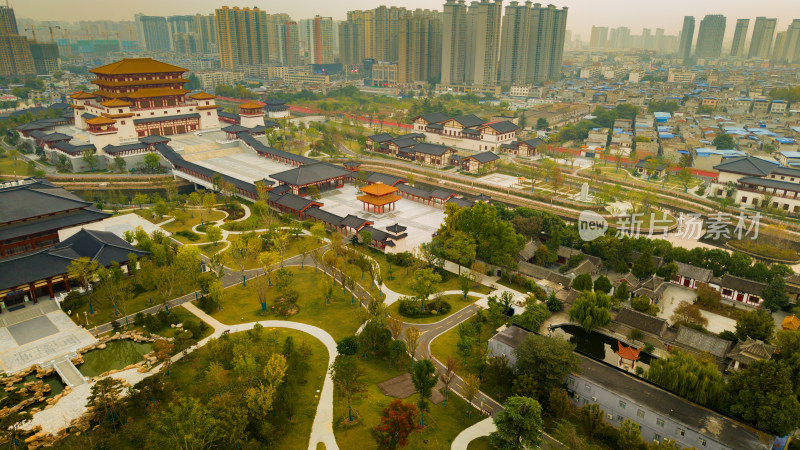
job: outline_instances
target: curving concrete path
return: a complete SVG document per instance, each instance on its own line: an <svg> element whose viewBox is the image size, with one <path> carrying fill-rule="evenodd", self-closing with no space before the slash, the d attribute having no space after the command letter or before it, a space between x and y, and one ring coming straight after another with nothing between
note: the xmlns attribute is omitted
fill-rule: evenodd
<svg viewBox="0 0 800 450"><path fill-rule="evenodd" d="M220 337L225 331L236 332L248 330L259 324L266 328L284 328L297 330L308 334L320 340L328 350L329 356L328 371L337 355L336 343L332 336L325 331L317 327L297 322L278 320L270 320L231 325L223 324L207 314L188 301L183 306L215 329L214 334L202 340L192 349L202 347L211 339ZM320 395L316 414L312 426L308 450L316 450L318 442L322 442L326 449L338 449L333 430L333 383L330 374L327 370Z"/></svg>
<svg viewBox="0 0 800 450"><path fill-rule="evenodd" d="M454 440L451 446L451 450L466 450L470 442L475 439L483 436L487 436L497 429L492 417L489 417L461 431Z"/></svg>

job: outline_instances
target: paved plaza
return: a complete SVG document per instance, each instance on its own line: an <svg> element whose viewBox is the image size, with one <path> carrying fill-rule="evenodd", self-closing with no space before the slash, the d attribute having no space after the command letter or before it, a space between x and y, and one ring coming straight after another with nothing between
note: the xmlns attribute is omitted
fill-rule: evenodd
<svg viewBox="0 0 800 450"><path fill-rule="evenodd" d="M250 150L242 150L242 152L206 159L201 159L193 161L197 164L233 177L250 182L262 180L270 175L288 170L296 167L289 165L280 163L271 159L260 157L254 152Z"/></svg>
<svg viewBox="0 0 800 450"><path fill-rule="evenodd" d="M658 306L662 309L657 316L670 320L675 310L683 300L693 304L697 296L696 291L676 285L671 285L664 290L662 299ZM736 321L724 316L703 310L701 310L701 314L708 320L708 326L705 328L714 333L719 333L726 330L733 331L735 330Z"/></svg>
<svg viewBox="0 0 800 450"><path fill-rule="evenodd" d="M518 177L511 176L504 174L496 173L480 177L478 180L484 183L491 184L499 187L510 188L518 187Z"/></svg>
<svg viewBox="0 0 800 450"><path fill-rule="evenodd" d="M14 373L35 364L46 364L70 354L80 348L95 342L95 338L88 331L77 325L63 312L58 309L54 300L45 300L37 304L29 304L23 309L3 314L3 326L0 330L0 364L6 373Z"/></svg>
<svg viewBox="0 0 800 450"><path fill-rule="evenodd" d="M59 238L62 242L82 229L111 232L123 239L125 231L134 231L139 227L149 234L156 230L160 229L158 226L133 213L129 213L107 218L101 221L59 230Z"/></svg>
<svg viewBox="0 0 800 450"><path fill-rule="evenodd" d="M423 243L430 242L433 235L438 229L444 218L444 210L439 206L433 206L402 198L395 204L396 210L379 214L363 211L361 202L357 200L358 190L354 185L349 184L339 189L324 193L320 201L325 204L321 209L343 217L352 214L375 222L374 228L385 231L387 226L397 223L407 227L406 249L410 251Z"/></svg>

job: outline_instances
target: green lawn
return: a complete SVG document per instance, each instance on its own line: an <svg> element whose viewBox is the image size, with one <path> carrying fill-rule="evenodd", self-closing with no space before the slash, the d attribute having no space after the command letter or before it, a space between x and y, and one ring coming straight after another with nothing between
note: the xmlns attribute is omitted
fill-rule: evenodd
<svg viewBox="0 0 800 450"><path fill-rule="evenodd" d="M357 301L351 304L351 294L342 292L341 285L337 284L331 304L326 306L320 289L323 272L317 272L312 268L289 267L288 270L294 274L294 287L301 294L298 302L299 312L289 318L275 314L272 310L273 300L279 297L278 291L274 286L269 289L269 301L267 305L267 312L263 313L256 293L250 280L247 287L240 285L226 289L222 304L222 309L212 313L213 317L225 324L233 324L264 320L289 320L314 325L327 331L337 340L354 334L362 323L362 310ZM275 282L275 271L272 275Z"/></svg>
<svg viewBox="0 0 800 450"><path fill-rule="evenodd" d="M215 244L208 244L202 245L198 247L200 249L201 253L210 258L212 256L224 248L222 243L219 242Z"/></svg>
<svg viewBox="0 0 800 450"><path fill-rule="evenodd" d="M493 448L491 445L487 436L483 436L473 440L468 444L467 449L470 450L490 450Z"/></svg>
<svg viewBox="0 0 800 450"><path fill-rule="evenodd" d="M186 230L191 230L193 226L201 224L201 213L199 210L187 209L186 214L186 219L184 223L180 223L174 220L162 226L164 230L174 234L179 231ZM225 213L220 211L211 211L211 213L203 212L203 221L205 222L222 220L225 216ZM204 239L205 234L197 233ZM193 213L195 217L191 217Z"/></svg>
<svg viewBox="0 0 800 450"><path fill-rule="evenodd" d="M309 250L323 245L323 243L318 242L313 236L302 235L296 238L291 238L284 258L287 259L300 254L300 242L311 242L316 245L309 245ZM246 270L257 269L263 266L256 256L246 262L245 266ZM226 250L225 259L225 265L231 268L238 270L238 266L230 259ZM231 235L229 235L227 240L230 240Z"/></svg>
<svg viewBox="0 0 800 450"><path fill-rule="evenodd" d="M398 319L409 323L426 324L440 321L468 306L477 300L478 300L478 297L470 296L465 300L463 294L455 294L451 295L445 295L441 297L443 300L448 302L452 307L449 313L440 315L426 317L414 318L403 316L399 311L399 302L396 302L389 306L389 311L392 316Z"/></svg>
<svg viewBox="0 0 800 450"><path fill-rule="evenodd" d="M457 344L459 338L458 327L454 327L436 338L431 344L431 354L444 364L449 358L453 358L459 362L456 372L461 376L469 372L478 377L478 372L473 367L472 357L468 357L466 365L463 356L459 354ZM481 386L481 391L502 403L503 400L509 393L504 391L498 392L498 386L497 381L488 368L484 370ZM488 346L488 340L497 332L490 325L484 324L481 329L480 343L475 345L479 345L485 348Z"/></svg>
<svg viewBox="0 0 800 450"><path fill-rule="evenodd" d="M27 171L27 162L21 159L17 159L15 166L14 160L8 157L0 157L0 174L17 175L19 176L26 175Z"/></svg>
<svg viewBox="0 0 800 450"><path fill-rule="evenodd" d="M94 314L83 315L89 311L88 303L77 309L73 309L70 316L74 322L85 327L88 319L89 328L113 321L115 317L120 317L124 315L119 312L115 315L113 306L96 295L93 295L92 302ZM134 290L134 295L126 307L126 314L132 314L154 305L162 304L162 299L160 293L153 291L148 291ZM193 282L189 281L179 285L176 284L173 294L169 299L181 296L181 292L185 293L194 292ZM134 278L127 278L132 285Z"/></svg>
<svg viewBox="0 0 800 450"><path fill-rule="evenodd" d="M328 352L322 343L308 334L296 330L264 328L265 336L275 337L280 342L290 335L293 339L296 347L306 346L312 351L306 359L308 370L305 374L305 379L299 383L298 395L295 401L297 410L292 421L281 422L283 436L274 443L274 448L293 450L307 450L313 421L319 398L316 390L321 390L322 384L328 363ZM185 395L200 398L209 396L207 384L198 381L198 376L204 372L212 360L205 351L201 350L192 353L189 357L183 359L172 366L170 373L170 383Z"/></svg>
<svg viewBox="0 0 800 450"><path fill-rule="evenodd" d="M408 295L414 295L411 286L413 272L412 269L390 264L387 260L384 253L370 248L369 254L379 265L384 284L390 289L401 294ZM442 281L439 286L440 291L457 290L461 290L459 276L451 272L441 271L442 277ZM492 292L489 287L482 285L477 285L472 287L472 291L479 293L486 294ZM392 274L393 279L389 279L390 269Z"/></svg>
<svg viewBox="0 0 800 450"><path fill-rule="evenodd" d="M334 432L338 446L343 449L374 448L375 443L370 434L370 429L379 424L383 409L394 399L383 394L377 384L402 374L409 369L395 367L391 363L374 358L360 361L364 371L363 381L368 390L352 400L353 409L360 418L360 422L352 427L345 427L342 420L347 418L347 399L337 392L334 397ZM466 402L452 393L446 403L436 405L429 402L429 411L424 414L425 429L410 435L408 449L449 449L454 439L461 431L484 418L478 411L471 407L468 411ZM402 401L416 404L418 396L416 394Z"/></svg>

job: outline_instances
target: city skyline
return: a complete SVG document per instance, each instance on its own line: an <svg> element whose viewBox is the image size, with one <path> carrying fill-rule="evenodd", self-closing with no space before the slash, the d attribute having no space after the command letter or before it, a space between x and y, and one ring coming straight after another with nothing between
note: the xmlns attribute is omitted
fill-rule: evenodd
<svg viewBox="0 0 800 450"><path fill-rule="evenodd" d="M543 6L552 3L559 8L567 6L570 10L567 28L584 41L588 41L592 25L611 27L627 26L634 30L645 28L663 28L667 34L679 34L684 15L690 15L701 18L708 14L722 14L732 21L741 18L753 18L757 16L778 17L777 29L786 29L791 23L793 18L800 10L792 0L771 0L754 5L748 4L734 4L721 0L709 0L701 4L687 0L677 0L671 3L668 10L632 0L616 0L613 9L590 0L563 0L556 2L541 2ZM121 20L132 20L135 14L154 15L164 15L211 14L216 9L223 6L253 7L252 2L240 1L199 0L191 3L166 3L153 0L144 0L134 3L122 3L109 10L99 9L89 0L80 0L66 4L54 4L46 0L29 0L13 6L19 18L44 21ZM443 2L432 3L419 0L404 0L392 2L378 2L362 0L349 0L341 2L322 3L303 0L288 3L271 0L261 1L257 6L269 14L282 13L290 14L293 20L311 19L316 15L331 17L337 21L344 20L349 10L371 9L381 5L403 7L410 9L425 8L442 11ZM735 27L731 26L726 30L725 41L732 40ZM507 6L511 2L503 1L503 7Z"/></svg>

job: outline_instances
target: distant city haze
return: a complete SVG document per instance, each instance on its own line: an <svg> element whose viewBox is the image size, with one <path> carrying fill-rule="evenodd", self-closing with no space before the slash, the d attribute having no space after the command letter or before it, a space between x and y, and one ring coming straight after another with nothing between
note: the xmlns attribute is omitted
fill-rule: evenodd
<svg viewBox="0 0 800 450"><path fill-rule="evenodd" d="M347 0L334 1L304 0L285 1L269 0L237 1L201 0L185 1L141 0L134 2L115 0L107 2L98 2L94 0L73 0L62 2L51 0L24 0L12 3L18 17L39 20L61 20L68 21L91 20L133 20L134 14L139 12L150 15L210 14L220 6L258 7L270 13L288 13L295 20L310 18L315 15L328 16L344 21L347 10L370 9L381 5L442 10L443 0L403 0L391 1ZM612 27L625 26L634 31L644 28L663 28L667 34L679 34L683 16L692 15L700 19L707 14L723 14L728 20L726 40L733 37L735 19L762 16L778 18L778 29L785 29L794 17L800 16L800 2L796 0L767 0L756 2L744 2L725 0L674 0L670 1L638 0L563 0L550 2L542 1L543 6L551 2L558 7L569 7L567 28L588 42L591 25ZM511 2L505 0L504 7Z"/></svg>

